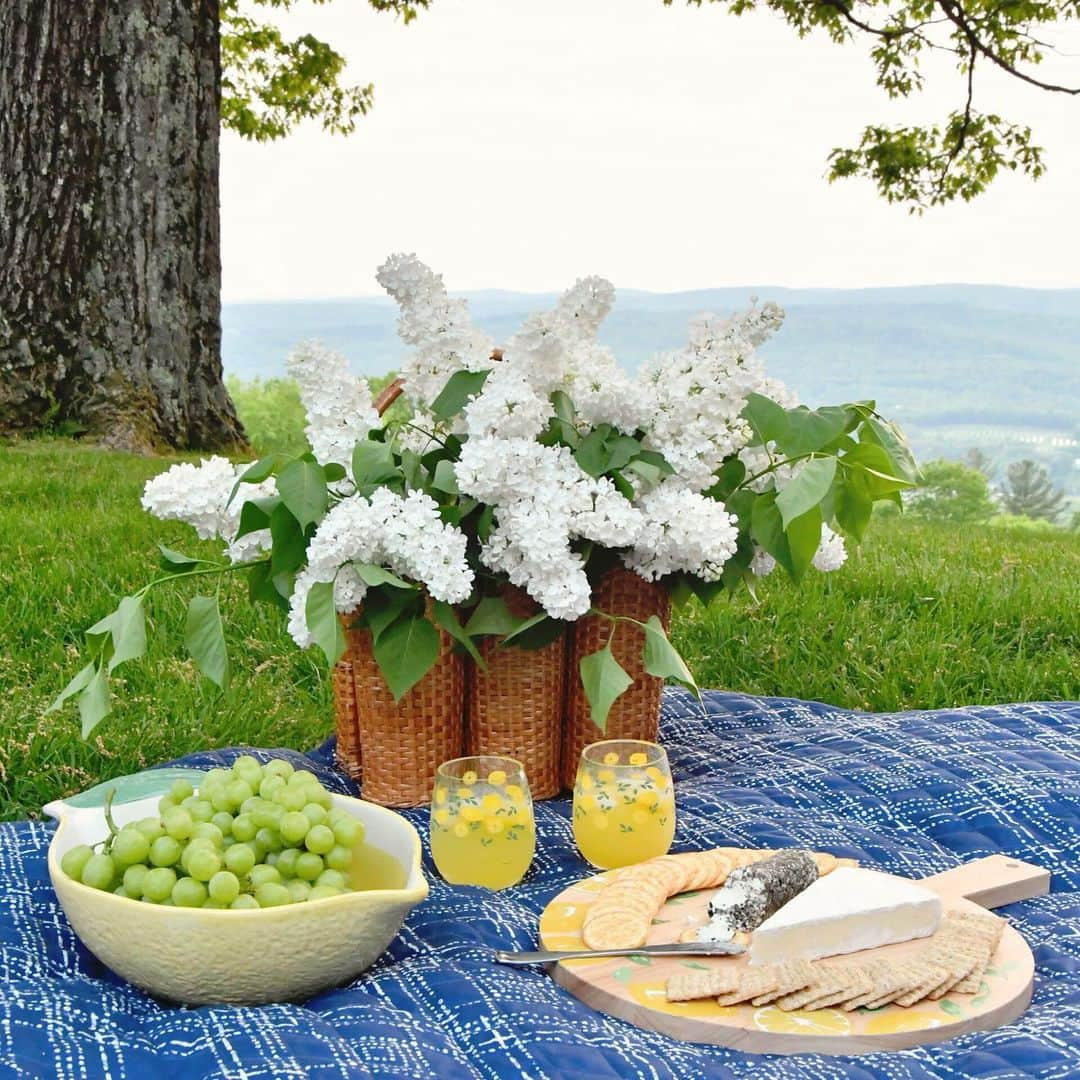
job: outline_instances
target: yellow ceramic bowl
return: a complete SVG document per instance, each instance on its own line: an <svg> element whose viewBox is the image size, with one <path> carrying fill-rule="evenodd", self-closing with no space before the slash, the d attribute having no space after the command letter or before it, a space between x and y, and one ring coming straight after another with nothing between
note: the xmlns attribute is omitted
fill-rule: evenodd
<svg viewBox="0 0 1080 1080"><path fill-rule="evenodd" d="M365 823L366 843L396 859L402 869L403 888L358 891L307 903L257 910L187 909L143 903L88 887L64 875L59 862L66 851L80 843L93 844L108 835L103 810L52 803L44 809L60 821L48 852L50 878L66 916L84 945L112 970L150 993L188 1004L230 1003L251 1004L302 999L351 979L369 967L388 947L410 910L427 896L428 886L421 869L421 844L416 830L401 815L367 802L334 794L334 804ZM112 815L119 826L156 813L157 796L114 806Z"/></svg>

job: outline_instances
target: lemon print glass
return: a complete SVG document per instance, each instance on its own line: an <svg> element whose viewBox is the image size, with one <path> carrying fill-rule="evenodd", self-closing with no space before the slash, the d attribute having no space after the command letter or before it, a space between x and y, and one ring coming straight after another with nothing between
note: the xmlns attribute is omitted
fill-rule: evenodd
<svg viewBox="0 0 1080 1080"><path fill-rule="evenodd" d="M675 825L674 793L668 761L664 749L653 743L630 740L609 740L588 745L582 752L575 784L573 806L573 826L575 838L582 855L593 865L602 869L620 867L665 854L671 846Z"/></svg>
<svg viewBox="0 0 1080 1080"><path fill-rule="evenodd" d="M526 778L520 763L513 759L489 756L449 760L437 769L432 803L430 832L432 856L442 877L450 883L482 886L493 889L503 889L520 881L530 866L535 850L535 829L531 798Z"/></svg>

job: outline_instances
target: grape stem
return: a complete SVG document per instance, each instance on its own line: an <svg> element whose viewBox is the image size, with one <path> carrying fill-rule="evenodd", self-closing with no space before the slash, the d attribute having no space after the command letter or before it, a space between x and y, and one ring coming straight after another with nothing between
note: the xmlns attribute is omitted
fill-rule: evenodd
<svg viewBox="0 0 1080 1080"><path fill-rule="evenodd" d="M104 814L106 822L110 832L110 836L106 846L111 850L111 841L117 836L119 832L112 815L112 804L116 794L116 788L110 788L105 796L104 803Z"/></svg>

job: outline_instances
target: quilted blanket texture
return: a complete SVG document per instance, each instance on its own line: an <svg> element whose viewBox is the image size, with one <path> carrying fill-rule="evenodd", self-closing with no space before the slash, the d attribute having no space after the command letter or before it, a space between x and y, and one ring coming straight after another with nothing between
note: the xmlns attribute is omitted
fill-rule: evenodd
<svg viewBox="0 0 1080 1080"><path fill-rule="evenodd" d="M562 991L540 970L514 970L491 963L491 948L535 948L537 916L554 894L589 871L573 847L567 798L537 804L538 852L533 868L521 886L499 893L444 885L424 854L432 891L376 966L353 984L297 1005L182 1009L155 1000L114 976L78 943L54 899L44 860L53 825L34 821L0 825L0 1077L277 1080L372 1077L656 1080L732 1077L777 1078L1080 1077L1080 702L869 715L801 701L709 692L703 707L680 690L665 697L662 733L677 781L678 827L674 851L717 845L810 847L857 857L866 865L918 877L997 851L1045 866L1054 873L1051 895L1002 909L1031 944L1037 963L1034 1001L1026 1015L1010 1026L910 1051L859 1057L756 1057L726 1049L679 1043L592 1011ZM355 792L355 785L334 771L331 742L308 755L268 749L314 771L334 791ZM183 763L209 767L235 758L240 749L194 755ZM426 809L405 812L427 840ZM302 942L276 941L269 948L302 949Z"/></svg>

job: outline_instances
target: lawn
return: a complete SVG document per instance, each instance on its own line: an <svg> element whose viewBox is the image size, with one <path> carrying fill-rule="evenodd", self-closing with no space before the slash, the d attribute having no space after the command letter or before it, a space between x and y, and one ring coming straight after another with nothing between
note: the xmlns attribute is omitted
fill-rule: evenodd
<svg viewBox="0 0 1080 1080"><path fill-rule="evenodd" d="M41 440L0 447L0 535L5 539L0 586L3 616L0 640L0 820L32 815L49 799L193 750L236 743L307 748L327 737L331 728L329 686L316 654L296 651L274 612L249 605L241 582L224 598L233 671L232 685L223 695L199 677L181 647L183 602L168 590L158 592L150 608L156 626L147 660L121 668L114 674L115 710L87 744L80 737L75 709L44 716L45 707L76 670L81 633L154 572L157 541L191 552L199 549L187 527L154 521L138 505L141 486L168 462L103 452L66 442ZM674 635L703 685L819 699L850 707L879 710L1080 697L1080 536L1047 536L1005 529L956 531L889 517L878 523L872 537L843 571L794 590L778 577L761 582L756 605L750 597L678 614Z"/></svg>

